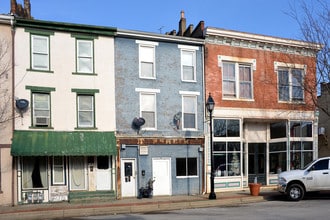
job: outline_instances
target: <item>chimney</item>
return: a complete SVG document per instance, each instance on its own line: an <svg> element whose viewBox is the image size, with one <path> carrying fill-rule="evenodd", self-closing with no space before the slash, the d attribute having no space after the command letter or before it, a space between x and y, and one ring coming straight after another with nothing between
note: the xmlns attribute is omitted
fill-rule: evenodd
<svg viewBox="0 0 330 220"><path fill-rule="evenodd" d="M17 12L17 4L16 0L11 0L11 4L10 13L11 14L15 15Z"/></svg>
<svg viewBox="0 0 330 220"><path fill-rule="evenodd" d="M178 34L179 36L183 36L186 29L186 20L183 9L181 12L181 17L179 23L179 29Z"/></svg>
<svg viewBox="0 0 330 220"><path fill-rule="evenodd" d="M30 19L31 17L31 7L30 0L24 0L24 11L25 17Z"/></svg>

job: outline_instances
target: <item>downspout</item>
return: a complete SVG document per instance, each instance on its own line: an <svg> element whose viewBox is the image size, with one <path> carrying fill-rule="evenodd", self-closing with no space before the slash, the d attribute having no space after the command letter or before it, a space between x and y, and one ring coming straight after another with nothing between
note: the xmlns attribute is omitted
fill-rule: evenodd
<svg viewBox="0 0 330 220"><path fill-rule="evenodd" d="M15 127L15 113L14 109L15 91L15 82L14 84L15 78L15 69L14 71L15 63L15 32L14 21L14 17L13 15L10 21L11 23L11 31L12 51L12 58L11 56L12 63L11 67L12 73L12 114L12 140L13 138ZM12 206L16 205L15 204L15 161L15 157L12 157L12 182L11 180L12 186L11 194L12 200Z"/></svg>
<svg viewBox="0 0 330 220"><path fill-rule="evenodd" d="M207 188L206 184L207 172L207 158L209 158L205 155L207 151L206 152L205 146L206 148L205 135L206 134L205 131L207 126L204 122L204 149L203 154L204 156L203 161L204 159L203 168L203 172L204 176L202 186L203 184L203 190L202 194L204 195L206 192ZM203 103L204 115L203 120L207 119L206 118L206 114L205 101L206 97L205 96L206 92L205 77L205 60L204 62L205 57L204 50L205 44L203 44L202 47L202 83L204 88L203 91L204 91L203 98L204 102Z"/></svg>

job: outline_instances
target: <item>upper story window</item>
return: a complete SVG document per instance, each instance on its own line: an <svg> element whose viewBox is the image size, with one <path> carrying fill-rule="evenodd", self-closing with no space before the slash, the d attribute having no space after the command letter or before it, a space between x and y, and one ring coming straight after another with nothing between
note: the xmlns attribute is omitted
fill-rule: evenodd
<svg viewBox="0 0 330 220"><path fill-rule="evenodd" d="M253 99L253 72L256 68L256 61L253 59L240 58L234 57L222 56L218 56L219 67L222 67L222 90L224 98L233 99L245 99L249 100Z"/></svg>
<svg viewBox="0 0 330 220"><path fill-rule="evenodd" d="M196 50L198 50L198 47L188 46L182 45L180 45L177 47L181 49L181 77L182 81L193 82L197 81L196 80Z"/></svg>
<svg viewBox="0 0 330 220"><path fill-rule="evenodd" d="M50 94L48 93L40 93L34 92L33 94L32 92L33 106L33 126L36 127L50 127Z"/></svg>
<svg viewBox="0 0 330 220"><path fill-rule="evenodd" d="M190 92L180 91L180 93L182 96L182 112L183 116L182 125L183 130L196 130L197 128L197 97L199 94L199 92Z"/></svg>
<svg viewBox="0 0 330 220"><path fill-rule="evenodd" d="M94 73L94 58L93 41L91 40L85 40L77 39L77 49L76 53L77 57L76 56L77 64L77 72L80 73Z"/></svg>
<svg viewBox="0 0 330 220"><path fill-rule="evenodd" d="M142 126L147 129L156 129L157 127L157 119L156 100L156 94L160 92L159 90L153 89L136 89L136 91L140 92L140 116L145 119L145 124Z"/></svg>
<svg viewBox="0 0 330 220"><path fill-rule="evenodd" d="M36 70L49 71L50 69L50 63L49 44L49 36L37 35L31 34L31 69Z"/></svg>
<svg viewBox="0 0 330 220"><path fill-rule="evenodd" d="M76 92L77 94L77 124L78 128L95 128L95 93L99 92L98 90L80 89L72 89L72 92Z"/></svg>
<svg viewBox="0 0 330 220"><path fill-rule="evenodd" d="M155 79L156 77L155 57L155 47L159 44L156 42L143 41L137 40L136 43L139 44L139 78Z"/></svg>
<svg viewBox="0 0 330 220"><path fill-rule="evenodd" d="M31 90L31 95L32 103L31 107L32 117L32 127L45 128L50 128L51 126L51 92L56 90L55 89L55 88L42 87L26 86L26 90L27 89Z"/></svg>
<svg viewBox="0 0 330 220"><path fill-rule="evenodd" d="M305 70L305 66L297 64L289 64L285 63L275 62L275 70L277 71L278 77L278 97L279 101L290 102L303 102L304 100L304 88L303 86L304 82Z"/></svg>

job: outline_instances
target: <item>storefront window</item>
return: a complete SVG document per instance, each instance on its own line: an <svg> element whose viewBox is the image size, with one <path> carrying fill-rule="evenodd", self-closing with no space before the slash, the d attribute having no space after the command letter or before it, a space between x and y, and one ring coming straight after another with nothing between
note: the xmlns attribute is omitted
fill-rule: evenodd
<svg viewBox="0 0 330 220"><path fill-rule="evenodd" d="M241 174L240 163L241 159L240 155L241 149L241 143L239 142L214 142L213 149L214 164L215 170L215 176L219 177L220 176L240 176Z"/></svg>
<svg viewBox="0 0 330 220"><path fill-rule="evenodd" d="M301 169L304 167L313 160L313 142L293 141L294 142L290 142L290 159L291 163L290 165L290 169Z"/></svg>
<svg viewBox="0 0 330 220"><path fill-rule="evenodd" d="M270 143L269 148L269 170L270 174L278 174L283 171L286 171L287 151L287 142L281 142L277 143Z"/></svg>
<svg viewBox="0 0 330 220"><path fill-rule="evenodd" d="M285 138L286 136L286 122L278 122L276 123L271 123L270 126L270 138L272 139L281 138Z"/></svg>
<svg viewBox="0 0 330 220"><path fill-rule="evenodd" d="M293 137L312 137L312 122L298 121L291 121L290 124L290 136Z"/></svg>
<svg viewBox="0 0 330 220"><path fill-rule="evenodd" d="M217 119L214 119L214 137L239 137L240 135L240 131L239 120L218 119Z"/></svg>
<svg viewBox="0 0 330 220"><path fill-rule="evenodd" d="M22 162L22 185L23 189L42 188L46 188L48 187L47 176L47 159L44 157L23 157Z"/></svg>

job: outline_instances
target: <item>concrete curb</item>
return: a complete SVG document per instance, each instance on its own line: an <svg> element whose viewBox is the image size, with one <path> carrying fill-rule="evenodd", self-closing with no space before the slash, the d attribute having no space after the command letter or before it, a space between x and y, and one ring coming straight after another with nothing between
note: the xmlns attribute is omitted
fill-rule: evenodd
<svg viewBox="0 0 330 220"><path fill-rule="evenodd" d="M166 200L166 197L162 200L155 200L125 203L123 202L118 203L94 204L69 207L71 206L62 206L60 207L55 205L41 208L29 209L23 208L21 209L17 208L0 214L0 220L15 219L19 220L22 219L27 220L63 218L86 216L109 215L121 214L144 213L185 209L201 208L221 206L227 206L240 205L249 203L265 201L266 196L260 196L234 195L224 198L219 198L216 200L209 200L205 198L201 198L188 200Z"/></svg>

